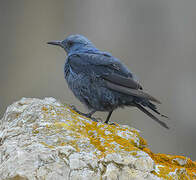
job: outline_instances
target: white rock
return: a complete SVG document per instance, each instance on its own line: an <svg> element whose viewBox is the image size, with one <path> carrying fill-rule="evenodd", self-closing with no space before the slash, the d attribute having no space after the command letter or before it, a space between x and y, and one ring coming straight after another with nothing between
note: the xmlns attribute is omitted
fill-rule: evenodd
<svg viewBox="0 0 196 180"><path fill-rule="evenodd" d="M0 180L51 180L134 180L146 179L151 180L161 179L152 174L152 170L158 173L160 165L155 166L154 162L148 154L141 150L145 145L145 143L142 144L137 130L128 126L115 126L103 124L101 122L97 123L75 113L70 107L62 105L60 102L53 98L38 99L34 98L23 98L19 101L14 103L8 107L1 121L0 134ZM181 164L185 164L180 159L176 159Z"/></svg>

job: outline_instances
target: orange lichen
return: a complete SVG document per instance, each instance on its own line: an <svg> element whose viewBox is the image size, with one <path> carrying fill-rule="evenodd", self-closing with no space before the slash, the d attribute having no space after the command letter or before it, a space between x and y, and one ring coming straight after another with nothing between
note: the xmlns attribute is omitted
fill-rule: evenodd
<svg viewBox="0 0 196 180"><path fill-rule="evenodd" d="M191 179L196 179L196 162L193 161L188 158L181 156L174 155L158 154L153 153L150 149L146 148L143 149L143 150L148 153L155 162L156 164L161 165L159 168L159 173L156 172L152 172L156 175L167 179L171 179L172 175L168 175L171 173L176 171L176 175L177 173L179 178L180 177L182 180ZM184 165L180 165L180 164L176 159L186 160L186 162ZM181 169L184 172L182 173L181 174Z"/></svg>
<svg viewBox="0 0 196 180"><path fill-rule="evenodd" d="M69 107L67 105L66 108L63 105L62 107L58 106L59 111L52 107L42 107L42 109L47 115L43 117L46 118L52 116L58 116L58 118L51 121L54 123L50 125L46 125L46 128L53 130L57 133L63 133L65 129L70 131L69 137L70 135L75 140L71 140L68 142L64 142L64 139L59 139L56 145L63 146L68 144L73 146L79 153L80 149L78 144L83 138L88 140L90 145L94 146L98 150L94 152L98 158L102 158L108 154L115 152L117 153L130 152L131 155L136 156L138 151L143 151L147 153L154 161L156 165L156 171L151 172L155 175L162 178L170 180L175 178L184 180L189 179L196 179L196 163L187 158L180 156L160 154L156 154L151 151L147 146L146 140L142 138L137 130L126 127L122 127L118 125L108 125L91 121L84 117L80 115ZM55 147L42 142L42 143L49 148ZM66 119L66 122L59 121L59 119ZM35 127L34 132L38 132ZM88 120L84 120L84 118Z"/></svg>
<svg viewBox="0 0 196 180"><path fill-rule="evenodd" d="M48 108L47 108L43 106L42 109L44 111L48 111Z"/></svg>
<svg viewBox="0 0 196 180"><path fill-rule="evenodd" d="M124 151L128 151L139 150L136 144L133 139L129 139L123 138L117 134L117 131L121 132L125 134L125 131L131 131L126 128L122 128L119 126L110 125L106 125L92 121L88 122L78 119L78 115L74 112L73 113L71 119L73 120L69 121L66 121L66 123L58 121L51 125L46 125L46 128L54 129L55 127L55 132L59 133L63 130L61 129L71 130L72 132L72 137L78 138L79 139L84 138L88 138L90 144L94 146L99 152L99 158L103 157L109 153L115 152L115 147L114 143L119 145L118 147ZM46 108L42 109L43 110L48 112L51 111ZM77 143L73 143L72 146L76 148ZM141 142L142 146L145 144L143 140ZM137 134L134 136L139 136L139 134ZM62 141L60 145L64 144ZM130 133L135 134L135 130L134 132ZM54 113L50 113L51 116ZM70 109L70 111L74 111L73 110Z"/></svg>
<svg viewBox="0 0 196 180"><path fill-rule="evenodd" d="M47 147L51 149L55 147L52 145L48 145L48 144L44 142L39 142L42 144Z"/></svg>

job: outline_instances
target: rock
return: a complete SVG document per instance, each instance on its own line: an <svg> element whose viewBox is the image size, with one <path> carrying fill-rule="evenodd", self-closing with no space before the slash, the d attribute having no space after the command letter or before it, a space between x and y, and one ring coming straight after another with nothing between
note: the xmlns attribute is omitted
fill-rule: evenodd
<svg viewBox="0 0 196 180"><path fill-rule="evenodd" d="M69 180L118 180L135 180L182 179L196 179L196 163L185 157L160 154L155 154L150 151L145 140L140 136L139 131L128 126L117 125L108 125L101 122L95 122L80 115L71 109L68 105L64 105L53 98L38 99L32 98L23 98L19 101L14 103L8 107L1 121L0 134L0 179L3 180L7 179L12 180Z"/></svg>

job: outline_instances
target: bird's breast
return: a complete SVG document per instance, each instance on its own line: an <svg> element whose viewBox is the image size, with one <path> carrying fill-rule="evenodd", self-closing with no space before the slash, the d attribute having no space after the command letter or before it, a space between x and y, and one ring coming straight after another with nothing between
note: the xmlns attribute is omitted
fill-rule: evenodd
<svg viewBox="0 0 196 180"><path fill-rule="evenodd" d="M64 78L67 79L70 73L70 68L68 63L65 63L64 68Z"/></svg>

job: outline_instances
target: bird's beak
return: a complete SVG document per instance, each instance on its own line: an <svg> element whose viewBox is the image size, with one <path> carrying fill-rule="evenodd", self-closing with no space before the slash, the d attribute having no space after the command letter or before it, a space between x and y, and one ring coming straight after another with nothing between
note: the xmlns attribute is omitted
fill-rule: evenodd
<svg viewBox="0 0 196 180"><path fill-rule="evenodd" d="M49 41L51 42L47 42L47 44L54 45L62 47L63 46L62 41Z"/></svg>

